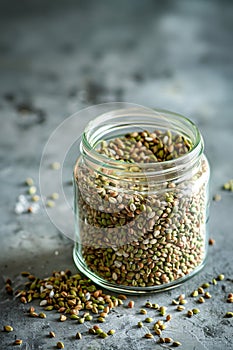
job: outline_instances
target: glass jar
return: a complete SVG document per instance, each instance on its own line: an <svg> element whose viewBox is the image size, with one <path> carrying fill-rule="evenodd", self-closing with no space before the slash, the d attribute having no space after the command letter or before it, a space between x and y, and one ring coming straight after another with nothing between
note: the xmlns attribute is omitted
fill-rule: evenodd
<svg viewBox="0 0 233 350"><path fill-rule="evenodd" d="M209 170L208 162L203 152L203 139L197 127L185 117L165 110L151 110L140 106L130 108L121 108L104 113L90 122L83 133L80 146L81 154L74 167L75 215L76 240L74 250L74 259L78 269L99 285L113 291L129 293L140 293L160 291L177 286L198 272L203 266L206 259L208 243L207 228L209 199L208 194Z"/></svg>

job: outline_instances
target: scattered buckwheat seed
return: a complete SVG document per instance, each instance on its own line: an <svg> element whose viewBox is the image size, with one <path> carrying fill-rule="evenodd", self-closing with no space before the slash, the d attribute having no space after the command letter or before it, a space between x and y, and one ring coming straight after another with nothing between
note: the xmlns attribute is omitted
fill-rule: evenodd
<svg viewBox="0 0 233 350"><path fill-rule="evenodd" d="M5 325L4 327L4 331L7 332L12 332L14 330L12 326L8 325Z"/></svg>
<svg viewBox="0 0 233 350"><path fill-rule="evenodd" d="M215 240L213 238L209 238L209 245L213 246L215 244Z"/></svg>
<svg viewBox="0 0 233 350"><path fill-rule="evenodd" d="M130 300L132 301L129 301L128 306L128 308L134 308L134 301Z"/></svg>
<svg viewBox="0 0 233 350"><path fill-rule="evenodd" d="M55 170L59 170L61 166L62 165L58 162L55 162L51 163L51 169Z"/></svg>

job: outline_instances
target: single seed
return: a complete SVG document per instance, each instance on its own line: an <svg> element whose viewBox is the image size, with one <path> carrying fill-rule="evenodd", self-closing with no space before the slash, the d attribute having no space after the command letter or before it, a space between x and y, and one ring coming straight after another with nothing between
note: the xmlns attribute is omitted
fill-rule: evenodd
<svg viewBox="0 0 233 350"><path fill-rule="evenodd" d="M85 318L86 321L91 321L93 318L93 316L91 315L87 315ZM108 315L106 313L105 313L105 315ZM103 312L101 315L102 317ZM105 316L105 317L106 317L106 316Z"/></svg>
<svg viewBox="0 0 233 350"><path fill-rule="evenodd" d="M46 306L47 304L47 300L42 300L39 305L42 306Z"/></svg>
<svg viewBox="0 0 233 350"><path fill-rule="evenodd" d="M199 293L198 290L194 290L191 294L192 297L197 297Z"/></svg>
<svg viewBox="0 0 233 350"><path fill-rule="evenodd" d="M112 204L116 204L117 203L117 199L113 197L109 197L108 201Z"/></svg>
<svg viewBox="0 0 233 350"><path fill-rule="evenodd" d="M54 170L59 170L61 166L59 162L54 162L52 163L51 164L51 168Z"/></svg>
<svg viewBox="0 0 233 350"><path fill-rule="evenodd" d="M147 303L146 301L145 307L150 308L152 307L152 303L148 301Z"/></svg>
<svg viewBox="0 0 233 350"><path fill-rule="evenodd" d="M64 349L65 348L64 343L59 341L58 343L57 341L57 348L60 349Z"/></svg>
<svg viewBox="0 0 233 350"><path fill-rule="evenodd" d="M93 329L96 330L100 329L100 326L99 325L95 325L94 324Z"/></svg>
<svg viewBox="0 0 233 350"><path fill-rule="evenodd" d="M37 188L34 186L30 186L28 190L28 192L30 195L34 195L37 191Z"/></svg>
<svg viewBox="0 0 233 350"><path fill-rule="evenodd" d="M176 309L178 310L176 311L182 311L186 308L184 306L180 305L178 305Z"/></svg>
<svg viewBox="0 0 233 350"><path fill-rule="evenodd" d="M78 321L79 324L83 324L85 322L85 318L81 317L83 318L79 318Z"/></svg>
<svg viewBox="0 0 233 350"><path fill-rule="evenodd" d="M143 336L148 339L153 339L154 338L153 334L149 333L147 333Z"/></svg>
<svg viewBox="0 0 233 350"><path fill-rule="evenodd" d="M172 319L172 315L170 314L169 314L166 316L166 320L167 322L171 320Z"/></svg>
<svg viewBox="0 0 233 350"><path fill-rule="evenodd" d="M27 301L28 303L32 301L32 294L29 294L27 298Z"/></svg>
<svg viewBox="0 0 233 350"><path fill-rule="evenodd" d="M181 346L182 344L178 341L174 341L172 344L172 346L177 347Z"/></svg>
<svg viewBox="0 0 233 350"><path fill-rule="evenodd" d="M5 325L4 327L4 331L8 332L12 332L14 330L12 326L8 325Z"/></svg>
<svg viewBox="0 0 233 350"><path fill-rule="evenodd" d="M178 300L180 301L184 299L185 299L185 294L181 294L180 296L179 294Z"/></svg>
<svg viewBox="0 0 233 350"><path fill-rule="evenodd" d="M67 313L66 309L67 310L65 307L60 307L58 310L59 314L60 313L66 312ZM59 302L59 304L60 304L60 303Z"/></svg>
<svg viewBox="0 0 233 350"><path fill-rule="evenodd" d="M98 334L98 335L102 333L104 331L100 328L96 330L96 334Z"/></svg>
<svg viewBox="0 0 233 350"><path fill-rule="evenodd" d="M22 296L20 299L21 302L25 304L27 303L27 301L26 297Z"/></svg>
<svg viewBox="0 0 233 350"><path fill-rule="evenodd" d="M105 322L105 318L100 316L100 317L97 318L98 322L102 323Z"/></svg>
<svg viewBox="0 0 233 350"><path fill-rule="evenodd" d="M163 343L161 344L165 343L165 338L160 337L159 339L159 343Z"/></svg>
<svg viewBox="0 0 233 350"><path fill-rule="evenodd" d="M82 336L80 332L77 332L75 338L78 339L82 339Z"/></svg>
<svg viewBox="0 0 233 350"><path fill-rule="evenodd" d="M108 334L105 332L101 332L99 335L100 338L104 338L108 337Z"/></svg>
<svg viewBox="0 0 233 350"><path fill-rule="evenodd" d="M92 307L92 312L96 314L98 314L98 310L97 307L93 306L95 307Z"/></svg>
<svg viewBox="0 0 233 350"><path fill-rule="evenodd" d="M164 316L166 313L167 307L163 306L161 306L159 310L160 311L160 315Z"/></svg>
<svg viewBox="0 0 233 350"><path fill-rule="evenodd" d="M143 322L139 321L137 325L138 325L138 328L142 328L143 326Z"/></svg>
<svg viewBox="0 0 233 350"><path fill-rule="evenodd" d="M155 333L160 336L162 333L163 332L159 329L155 329Z"/></svg>
<svg viewBox="0 0 233 350"><path fill-rule="evenodd" d="M118 297L118 299L125 300L127 299L127 296L122 294L119 294Z"/></svg>
<svg viewBox="0 0 233 350"><path fill-rule="evenodd" d="M195 309L192 309L193 314L197 314L201 312L200 311L198 308L193 308Z"/></svg>
<svg viewBox="0 0 233 350"><path fill-rule="evenodd" d="M233 312L226 312L225 317L228 318L232 318L233 316Z"/></svg>
<svg viewBox="0 0 233 350"><path fill-rule="evenodd" d="M213 200L216 201L220 201L221 199L221 195L220 194L216 194L213 196Z"/></svg>
<svg viewBox="0 0 233 350"><path fill-rule="evenodd" d="M6 292L10 295L13 295L13 290L11 286L11 284L7 283L6 282L5 288Z"/></svg>
<svg viewBox="0 0 233 350"><path fill-rule="evenodd" d="M54 207L55 206L55 202L52 200L47 200L46 205L48 207Z"/></svg>
<svg viewBox="0 0 233 350"><path fill-rule="evenodd" d="M179 303L180 302L174 299L172 301L173 306L174 305L178 305Z"/></svg>
<svg viewBox="0 0 233 350"><path fill-rule="evenodd" d="M153 303L151 306L152 309L159 309L159 305L157 303Z"/></svg>
<svg viewBox="0 0 233 350"><path fill-rule="evenodd" d="M168 327L164 324L163 324L159 326L161 327L159 328L162 330L164 330Z"/></svg>
<svg viewBox="0 0 233 350"><path fill-rule="evenodd" d="M21 274L23 277L27 277L31 275L30 274L28 271L22 271Z"/></svg>
<svg viewBox="0 0 233 350"><path fill-rule="evenodd" d="M40 314L39 312L39 317L42 318L46 318L46 314L42 312Z"/></svg>
<svg viewBox="0 0 233 350"><path fill-rule="evenodd" d="M96 334L96 330L94 328L90 328L88 331L89 334Z"/></svg>
<svg viewBox="0 0 233 350"><path fill-rule="evenodd" d="M202 288L206 289L209 288L210 284L209 286L209 283L203 283L202 286Z"/></svg>
<svg viewBox="0 0 233 350"><path fill-rule="evenodd" d="M130 209L133 213L137 208L136 205L133 203L131 203L130 205Z"/></svg>
<svg viewBox="0 0 233 350"><path fill-rule="evenodd" d="M108 335L112 335L115 334L116 331L114 329L110 329L107 333Z"/></svg>
<svg viewBox="0 0 233 350"><path fill-rule="evenodd" d="M153 318L149 317L148 316L145 320L146 323L150 323L153 322Z"/></svg>
<svg viewBox="0 0 233 350"><path fill-rule="evenodd" d="M59 198L59 194L55 192L53 193L52 193L50 197L51 197L52 200L57 200Z"/></svg>
<svg viewBox="0 0 233 350"><path fill-rule="evenodd" d="M110 309L114 307L114 303L110 300L108 304L108 306ZM93 310L92 309L92 311L93 311Z"/></svg>
<svg viewBox="0 0 233 350"><path fill-rule="evenodd" d="M140 309L140 314L145 314L143 315L147 314L147 311L145 309Z"/></svg>
<svg viewBox="0 0 233 350"><path fill-rule="evenodd" d="M215 240L213 238L209 238L209 245L211 245L211 246L215 244Z"/></svg>
<svg viewBox="0 0 233 350"><path fill-rule="evenodd" d="M187 316L190 317L194 316L193 315L193 311L192 310L188 310L187 312Z"/></svg>
<svg viewBox="0 0 233 350"><path fill-rule="evenodd" d="M61 314L59 320L62 322L66 321L67 317L65 315Z"/></svg>
<svg viewBox="0 0 233 350"><path fill-rule="evenodd" d="M218 275L217 280L221 281L224 280L225 276L223 274L219 274L221 275Z"/></svg>
<svg viewBox="0 0 233 350"><path fill-rule="evenodd" d="M212 283L213 285L217 285L217 280L216 279L212 279Z"/></svg>
<svg viewBox="0 0 233 350"><path fill-rule="evenodd" d="M233 189L233 180L230 180L223 185L223 189L232 191Z"/></svg>
<svg viewBox="0 0 233 350"><path fill-rule="evenodd" d="M26 177L25 184L28 186L32 186L34 183L33 179L29 177L27 179Z"/></svg>
<svg viewBox="0 0 233 350"><path fill-rule="evenodd" d="M40 200L40 196L35 194L36 195L33 195L31 199L32 199L33 202L38 202Z"/></svg>
<svg viewBox="0 0 233 350"><path fill-rule="evenodd" d="M181 299L183 300L180 300L179 304L182 305L187 304L187 300L185 299Z"/></svg>
<svg viewBox="0 0 233 350"><path fill-rule="evenodd" d="M48 305L50 306L46 306L45 309L46 311L50 311L53 310L53 305Z"/></svg>
<svg viewBox="0 0 233 350"><path fill-rule="evenodd" d="M134 301L130 300L132 301L129 301L128 306L128 308L134 308Z"/></svg>
<svg viewBox="0 0 233 350"><path fill-rule="evenodd" d="M198 288L198 293L200 294L204 294L204 289L201 287Z"/></svg>
<svg viewBox="0 0 233 350"><path fill-rule="evenodd" d="M24 341L20 339L16 339L14 342L14 345L21 345L23 342Z"/></svg>
<svg viewBox="0 0 233 350"><path fill-rule="evenodd" d="M172 343L173 339L172 341L172 338L168 337L165 337L164 340L165 343Z"/></svg>
<svg viewBox="0 0 233 350"><path fill-rule="evenodd" d="M49 337L51 338L55 338L56 334L55 336L55 332L51 331L49 333Z"/></svg>
<svg viewBox="0 0 233 350"><path fill-rule="evenodd" d="M108 306L105 306L104 311L104 312L108 314L110 310Z"/></svg>
<svg viewBox="0 0 233 350"><path fill-rule="evenodd" d="M79 316L75 314L72 314L70 317L70 319L78 320L79 318Z"/></svg>
<svg viewBox="0 0 233 350"><path fill-rule="evenodd" d="M211 294L208 292L207 291L204 295L205 298L208 299L212 298Z"/></svg>
<svg viewBox="0 0 233 350"><path fill-rule="evenodd" d="M198 300L199 303L204 303L205 301L206 300L202 297L201 296Z"/></svg>
<svg viewBox="0 0 233 350"><path fill-rule="evenodd" d="M40 316L35 312L30 312L29 315L31 317L35 317L35 318Z"/></svg>
<svg viewBox="0 0 233 350"><path fill-rule="evenodd" d="M28 278L31 282L32 281L36 280L36 277L34 275L30 274L29 274Z"/></svg>
<svg viewBox="0 0 233 350"><path fill-rule="evenodd" d="M47 311L49 311L53 310L54 306L53 308L53 305L48 305L50 306L46 306L45 309Z"/></svg>

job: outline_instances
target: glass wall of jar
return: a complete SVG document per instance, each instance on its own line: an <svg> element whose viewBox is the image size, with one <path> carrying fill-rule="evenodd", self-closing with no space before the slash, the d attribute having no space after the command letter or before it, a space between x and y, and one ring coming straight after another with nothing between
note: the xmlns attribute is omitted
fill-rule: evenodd
<svg viewBox="0 0 233 350"><path fill-rule="evenodd" d="M75 212L76 240L74 251L74 259L78 268L100 286L116 291L135 293L153 292L171 288L180 284L200 270L206 261L208 239L206 226L208 219L208 193L209 171L208 161L203 153L203 140L197 127L188 119L180 115L165 110L151 110L137 107L116 110L100 115L89 124L84 131L80 147L81 155L77 161L74 170Z"/></svg>

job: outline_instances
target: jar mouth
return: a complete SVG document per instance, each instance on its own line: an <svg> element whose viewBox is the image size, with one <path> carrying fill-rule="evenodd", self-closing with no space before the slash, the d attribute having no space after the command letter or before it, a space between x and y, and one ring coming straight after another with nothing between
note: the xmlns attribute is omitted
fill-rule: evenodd
<svg viewBox="0 0 233 350"><path fill-rule="evenodd" d="M177 178L181 172L185 172L194 167L203 153L204 145L202 137L196 125L189 119L179 114L163 109L151 109L143 107L134 107L130 108L124 108L110 111L99 116L91 121L87 126L84 131L80 147L81 152L87 161L91 162L95 168L105 168L114 172L114 176L124 177L126 181L128 177L132 180L133 177L138 178L140 173L148 178L156 176L157 180L160 176L163 181L165 175L168 181ZM115 137L120 137L130 131L140 130L142 131L148 128L169 130L187 138L191 141L192 145L191 149L186 153L176 158L164 161L147 163L139 162L130 163L115 159L110 158L98 152L96 148L99 143L103 140L109 140ZM128 170L133 166L140 169L140 172L133 172Z"/></svg>

